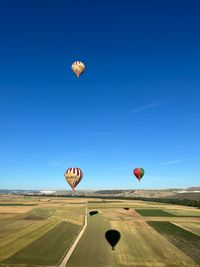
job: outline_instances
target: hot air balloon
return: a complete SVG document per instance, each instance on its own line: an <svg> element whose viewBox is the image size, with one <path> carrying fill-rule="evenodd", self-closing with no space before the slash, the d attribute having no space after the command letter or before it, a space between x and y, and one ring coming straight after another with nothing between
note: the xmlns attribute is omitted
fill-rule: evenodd
<svg viewBox="0 0 200 267"><path fill-rule="evenodd" d="M67 182L71 187L73 191L74 189L75 191L75 188L82 179L83 177L83 173L80 168L69 168L65 171L64 175Z"/></svg>
<svg viewBox="0 0 200 267"><path fill-rule="evenodd" d="M144 174L144 169L142 168L135 168L133 172L133 173L140 182L141 177L142 178Z"/></svg>
<svg viewBox="0 0 200 267"><path fill-rule="evenodd" d="M85 66L83 62L79 61L75 61L72 65L71 67L73 71L76 75L78 77L78 79L83 72L84 72L85 68Z"/></svg>

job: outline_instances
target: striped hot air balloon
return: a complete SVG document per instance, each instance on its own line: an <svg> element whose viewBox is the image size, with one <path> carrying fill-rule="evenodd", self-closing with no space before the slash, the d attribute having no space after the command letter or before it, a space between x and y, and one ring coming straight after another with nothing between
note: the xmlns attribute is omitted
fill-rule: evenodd
<svg viewBox="0 0 200 267"><path fill-rule="evenodd" d="M83 62L79 61L75 61L72 65L71 67L73 71L76 75L78 77L78 79L83 72L84 72L85 68L85 66Z"/></svg>
<svg viewBox="0 0 200 267"><path fill-rule="evenodd" d="M135 168L133 172L133 173L140 182L141 177L142 178L144 174L144 169L142 168Z"/></svg>
<svg viewBox="0 0 200 267"><path fill-rule="evenodd" d="M71 187L73 191L74 189L75 191L75 188L82 179L83 177L83 173L80 168L69 168L65 171L64 175L67 182Z"/></svg>

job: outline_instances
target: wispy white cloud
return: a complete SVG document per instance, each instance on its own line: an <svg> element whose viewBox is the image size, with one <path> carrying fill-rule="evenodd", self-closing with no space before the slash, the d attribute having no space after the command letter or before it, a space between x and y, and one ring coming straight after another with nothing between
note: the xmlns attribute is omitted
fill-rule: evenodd
<svg viewBox="0 0 200 267"><path fill-rule="evenodd" d="M151 104L147 104L139 107L130 111L130 113L135 113L145 111L150 109L161 105L161 103L149 103Z"/></svg>
<svg viewBox="0 0 200 267"><path fill-rule="evenodd" d="M156 103L151 103L144 105L141 106L131 110L125 113L119 115L120 117L136 113L143 112L156 107L160 106L162 104L159 102L154 102Z"/></svg>
<svg viewBox="0 0 200 267"><path fill-rule="evenodd" d="M197 158L188 158L186 159L180 159L171 161L167 161L160 164L162 165L170 165L184 162L189 161L195 160Z"/></svg>

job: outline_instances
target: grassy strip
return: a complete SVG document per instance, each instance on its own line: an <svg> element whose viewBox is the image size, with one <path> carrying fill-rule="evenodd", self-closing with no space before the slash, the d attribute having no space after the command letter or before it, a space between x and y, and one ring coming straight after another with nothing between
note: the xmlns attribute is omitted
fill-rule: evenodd
<svg viewBox="0 0 200 267"><path fill-rule="evenodd" d="M74 224L76 224L83 225L85 214L85 209L83 208L69 208L71 209L66 208L64 209L57 209L53 216L57 218L66 220L71 223Z"/></svg>
<svg viewBox="0 0 200 267"><path fill-rule="evenodd" d="M123 204L122 200L117 200L111 201L103 199L99 201L88 201L88 203L94 204L92 203L97 204L95 203L99 204L112 203L122 203Z"/></svg>
<svg viewBox="0 0 200 267"><path fill-rule="evenodd" d="M188 231L169 222L165 221L166 222L154 221L149 221L148 224L161 234L167 237L167 239L186 254L199 264L200 264L200 237Z"/></svg>
<svg viewBox="0 0 200 267"><path fill-rule="evenodd" d="M17 203L0 203L0 206L35 206L39 204L31 204Z"/></svg>
<svg viewBox="0 0 200 267"><path fill-rule="evenodd" d="M135 209L136 212L143 216L148 216L163 217L176 217L176 215L168 213L168 212L162 210L156 209Z"/></svg>
<svg viewBox="0 0 200 267"><path fill-rule="evenodd" d="M48 219L44 216L31 214L29 215L27 215L21 218L21 219L26 220L43 220Z"/></svg>
<svg viewBox="0 0 200 267"><path fill-rule="evenodd" d="M88 224L86 229L75 250L69 260L66 266L71 267L96 267L115 266L113 263L113 252L111 247L108 243L105 238L105 232L110 229L110 223L102 218L100 214L95 215L97 216L90 216L88 219Z"/></svg>
<svg viewBox="0 0 200 267"><path fill-rule="evenodd" d="M27 216L31 216L29 215L35 216L39 216L48 218L52 216L55 213L56 209L57 208L36 208L32 209L29 213L28 211Z"/></svg>
<svg viewBox="0 0 200 267"><path fill-rule="evenodd" d="M67 250L76 236L80 230L81 226L71 224L64 222L59 223L59 224L42 236L34 241L33 242L4 261L3 263L10 264L27 264L50 265L54 265L58 264L61 258Z"/></svg>

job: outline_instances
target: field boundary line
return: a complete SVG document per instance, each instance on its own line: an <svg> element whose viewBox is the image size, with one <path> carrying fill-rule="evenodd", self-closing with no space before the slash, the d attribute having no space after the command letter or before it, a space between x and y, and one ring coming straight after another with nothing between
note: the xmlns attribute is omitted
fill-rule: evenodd
<svg viewBox="0 0 200 267"><path fill-rule="evenodd" d="M87 212L88 214L87 201L86 203L86 207L85 218L84 225L82 229L76 238L74 242L70 248L67 253L64 257L62 261L58 266L61 267L65 267L73 252L78 244L78 243L82 236L87 226L88 220Z"/></svg>

